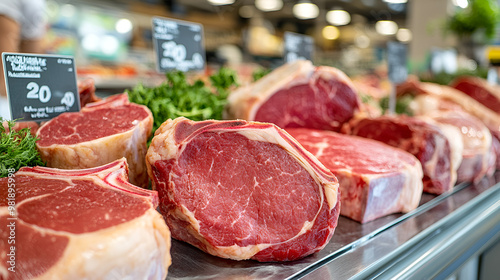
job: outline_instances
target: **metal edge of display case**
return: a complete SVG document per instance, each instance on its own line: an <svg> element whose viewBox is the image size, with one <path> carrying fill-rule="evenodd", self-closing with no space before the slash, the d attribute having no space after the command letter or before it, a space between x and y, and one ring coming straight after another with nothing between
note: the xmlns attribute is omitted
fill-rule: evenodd
<svg viewBox="0 0 500 280"><path fill-rule="evenodd" d="M319 268L340 257L345 253L354 249L368 242L378 235L391 228L396 226L402 222L428 210L434 207L441 202L456 193L469 186L469 183L461 183L454 187L451 192L440 195L428 202L420 206L415 210L405 214L389 223L377 229L357 240L343 247L313 264L307 267L287 278L286 280L299 279L311 273Z"/></svg>
<svg viewBox="0 0 500 280"><path fill-rule="evenodd" d="M376 247L380 245L374 237L385 234L390 228L397 228L402 221L416 217L417 213L410 213L371 234L365 238L347 246L312 266L305 268L288 279L313 279L322 273L317 270L339 271L347 262L352 266L360 267L359 271L344 274L339 278L363 279L443 279L450 275L470 258L482 252L489 246L500 239L500 183L497 183L445 217L423 230L407 241L392 248L391 252L370 261L370 265L362 264L356 250L361 250L365 247ZM439 197L420 208L418 212L425 212L453 194ZM460 189L456 189L453 193L460 191Z"/></svg>

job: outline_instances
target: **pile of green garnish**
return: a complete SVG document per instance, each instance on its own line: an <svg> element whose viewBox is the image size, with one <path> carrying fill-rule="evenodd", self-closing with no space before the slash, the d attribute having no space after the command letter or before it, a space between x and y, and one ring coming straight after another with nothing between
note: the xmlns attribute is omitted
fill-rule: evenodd
<svg viewBox="0 0 500 280"><path fill-rule="evenodd" d="M32 136L29 128L24 128L17 131L13 130L15 123L14 121L7 121L8 125L7 131L3 124L4 120L0 116L0 121L3 125L0 125L0 177L6 177L14 170L16 171L22 167L27 166L44 166L45 164L41 159L36 147L36 141L39 139Z"/></svg>
<svg viewBox="0 0 500 280"><path fill-rule="evenodd" d="M223 110L227 102L227 97L231 88L238 86L236 74L233 70L226 68L221 68L218 72L209 77L210 81L210 85L206 85L202 80L197 80L192 83L188 82L184 73L179 71L171 72L166 73L166 82L157 87L149 87L139 84L132 89L127 91L130 101L139 104L147 106L152 112L154 118L153 131L155 131L162 123L168 119L174 119L182 116L190 119L196 121L211 119L219 120L222 119Z"/></svg>

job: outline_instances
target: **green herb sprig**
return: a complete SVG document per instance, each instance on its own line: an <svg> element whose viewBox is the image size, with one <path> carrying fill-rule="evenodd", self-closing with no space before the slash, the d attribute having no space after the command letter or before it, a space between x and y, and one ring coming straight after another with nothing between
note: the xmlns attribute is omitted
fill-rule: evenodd
<svg viewBox="0 0 500 280"><path fill-rule="evenodd" d="M271 72L272 70L273 69L263 68L258 68L252 73L252 77L254 82L260 79Z"/></svg>
<svg viewBox="0 0 500 280"><path fill-rule="evenodd" d="M152 112L154 119L153 132L167 119L174 119L181 116L197 121L211 119L222 119L223 110L227 102L227 98L230 88L238 86L236 74L233 70L226 68L221 68L218 72L208 78L212 83L209 87L201 80L197 80L191 84L187 82L185 74L179 71L170 72L166 73L166 82L157 87L149 87L139 84L131 90L127 90L129 101L147 106Z"/></svg>
<svg viewBox="0 0 500 280"><path fill-rule="evenodd" d="M16 122L12 121L7 121L8 125L8 131L3 125L4 119L0 117L0 121L2 125L0 125L0 177L6 177L11 169L18 170L24 166L43 166L45 165L38 152L36 146L36 141L39 139L32 136L29 128L25 128L15 131L13 128Z"/></svg>

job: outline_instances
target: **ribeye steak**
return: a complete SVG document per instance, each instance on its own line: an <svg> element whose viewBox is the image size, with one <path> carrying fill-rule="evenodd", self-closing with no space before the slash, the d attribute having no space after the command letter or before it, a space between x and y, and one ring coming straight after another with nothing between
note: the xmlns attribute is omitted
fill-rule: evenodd
<svg viewBox="0 0 500 280"><path fill-rule="evenodd" d="M439 127L423 120L413 117L409 117L404 115L398 116L393 116L385 115L375 118L363 118L352 120L349 124L344 126L343 131L347 134L355 135L380 141L394 147L400 148L412 154L421 162L423 170L424 178L423 176L424 191L435 194L441 194L452 189L456 181L458 165L454 164L452 150L449 142L446 136Z"/></svg>
<svg viewBox="0 0 500 280"><path fill-rule="evenodd" d="M147 140L152 131L153 118L151 112L147 107L128 102L127 94L120 94L98 102L90 103L79 112L61 114L45 124L38 130L37 135L40 139L36 144L43 160L49 167L65 169L91 168L111 162L125 156L130 167L130 179L132 183L142 187L147 187L148 183L145 162L145 156L147 148Z"/></svg>
<svg viewBox="0 0 500 280"><path fill-rule="evenodd" d="M492 143L492 137L490 132L486 126L477 118L467 113L459 111L441 111L426 115L441 124L451 125L455 127L460 131L463 144L462 160L457 171L457 182L477 182L486 175L491 175L496 168L496 155Z"/></svg>
<svg viewBox="0 0 500 280"><path fill-rule="evenodd" d="M0 268L0 279L165 279L170 262L170 233L162 217L156 210L158 203L157 193L134 186L128 182L126 161L122 159L106 165L90 169L64 170L42 167L24 167L10 177L0 178Z"/></svg>
<svg viewBox="0 0 500 280"><path fill-rule="evenodd" d="M500 86L491 84L486 80L482 78L478 77L468 76L462 76L457 78L450 83L450 86L468 95L486 107L490 109L495 112L500 113Z"/></svg>
<svg viewBox="0 0 500 280"><path fill-rule="evenodd" d="M338 178L342 205L340 214L363 223L391 214L401 212L405 213L415 209L419 204L423 189L422 178L423 174L421 165L417 158L409 153L374 140L327 131L314 130L310 129L297 128L287 130L301 145L314 155Z"/></svg>
<svg viewBox="0 0 500 280"><path fill-rule="evenodd" d="M342 72L336 68L324 66L315 67L310 61L298 61L281 66L251 85L239 88L228 96L227 119L240 119L273 123L282 128L299 127L338 131L343 123L349 120L359 110L360 100L350 79Z"/></svg>
<svg viewBox="0 0 500 280"><path fill-rule="evenodd" d="M253 259L260 261L282 261L295 260L321 250L332 237L339 216L338 182L335 176L285 132L272 124L242 121L210 121L194 122L184 118L167 120L156 132L147 154L148 172L160 197L160 212L164 215L174 238L187 242L213 255L236 260Z"/></svg>

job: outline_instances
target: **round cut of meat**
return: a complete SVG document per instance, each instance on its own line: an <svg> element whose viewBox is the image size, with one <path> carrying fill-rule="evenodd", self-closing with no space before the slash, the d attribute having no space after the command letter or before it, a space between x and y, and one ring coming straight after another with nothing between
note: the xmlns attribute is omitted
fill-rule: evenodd
<svg viewBox="0 0 500 280"><path fill-rule="evenodd" d="M405 116L406 115L394 116L385 115L375 118L362 118L353 120L342 128L344 133L372 139L373 139L404 150L415 156L421 163L423 170L423 191L434 194L441 194L452 189L456 181L458 165L454 161L452 148L447 137L439 127L431 123L418 118Z"/></svg>
<svg viewBox="0 0 500 280"><path fill-rule="evenodd" d="M25 166L8 178L0 178L0 226L7 230L0 231L0 279L109 279L122 278L145 279L165 279L170 262L170 233L162 217L156 210L158 199L156 192L140 188L128 183L126 161L122 159L100 167L81 170L64 170L40 167L29 168Z"/></svg>
<svg viewBox="0 0 500 280"><path fill-rule="evenodd" d="M478 77L470 76L462 76L457 78L450 83L450 86L463 92L494 112L500 112L500 86L491 84L486 80L482 78Z"/></svg>
<svg viewBox="0 0 500 280"><path fill-rule="evenodd" d="M231 93L228 98L227 119L243 119L252 121L267 122L273 123L282 128L299 127L339 131L342 125L353 117L360 107L360 101L354 86L349 78L342 72L336 68L324 66L314 67L310 61L299 60L292 63L283 65L256 82L246 87L242 87Z"/></svg>
<svg viewBox="0 0 500 280"><path fill-rule="evenodd" d="M417 158L409 153L374 140L327 131L298 128L296 129L286 129L300 144L320 160L339 180L342 205L340 214L362 223L368 222L387 215L400 212L410 212L418 207L422 193L423 187L422 181L423 173L421 165Z"/></svg>
<svg viewBox="0 0 500 280"><path fill-rule="evenodd" d="M165 217L174 238L187 242L213 255L237 260L250 259L261 261L285 261L299 259L322 249L332 237L339 216L338 183L335 177L318 161L285 132L271 124L241 121L213 121L195 122L182 118L166 121L158 130L147 153L148 172L160 197L160 210Z"/></svg>
<svg viewBox="0 0 500 280"><path fill-rule="evenodd" d="M102 101L91 103L79 112L61 114L45 124L38 130L37 135L40 139L37 143L37 147L44 162L50 167L64 169L73 169L97 167L121 158L125 156L130 167L130 179L132 183L142 187L147 187L148 181L145 164L145 156L147 148L147 140L152 130L153 118L151 113L147 107L128 102L127 94L122 94L114 96Z"/></svg>
<svg viewBox="0 0 500 280"><path fill-rule="evenodd" d="M450 125L455 127L460 131L463 144L462 160L457 172L457 182L477 182L486 175L491 175L496 168L496 155L493 149L492 142L492 137L490 132L486 126L477 118L467 113L459 111L441 111L426 115L441 124Z"/></svg>

